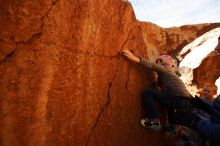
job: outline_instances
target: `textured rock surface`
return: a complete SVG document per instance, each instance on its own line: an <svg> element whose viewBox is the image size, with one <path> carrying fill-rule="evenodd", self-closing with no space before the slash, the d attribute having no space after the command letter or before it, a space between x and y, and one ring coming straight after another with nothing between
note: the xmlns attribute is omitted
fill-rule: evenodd
<svg viewBox="0 0 220 146"><path fill-rule="evenodd" d="M203 34L208 31L220 26L220 23L212 24L210 24L188 25L179 27L167 28L162 28L158 26L151 23L145 22L139 22L144 37L147 44L148 50L156 50L161 54L173 54L173 57L186 45L190 43L199 36Z"/></svg>
<svg viewBox="0 0 220 146"><path fill-rule="evenodd" d="M126 1L115 0L89 1L54 0L50 1L40 0L33 1L23 0L2 0L0 3L0 47L0 116L0 145L5 146L24 146L28 145L37 146L58 146L62 145L77 146L132 146L136 145L141 146L149 145L154 146L164 145L164 131L157 133L143 129L139 124L139 120L141 116L141 104L140 95L141 91L149 85L152 79L152 73L132 64L134 63L128 63L126 59L119 55L119 51L125 48L132 50L137 55L148 57L154 59L160 50L156 50L156 46L166 52L172 47L174 52L182 45L193 40L208 29L214 28L218 24L189 26L171 29L163 29L149 23L143 25L136 21L131 5ZM169 49L165 49L166 44L170 45ZM168 37L166 33L175 35Z"/></svg>
<svg viewBox="0 0 220 146"><path fill-rule="evenodd" d="M212 96L216 94L216 89L215 84L216 80L220 77L220 63L219 65L220 58L220 54L215 51L215 48L218 42L218 38L220 35L220 27L219 27L208 32L198 38L191 43L186 46L180 51L179 56L183 59L180 63L180 70L183 79L187 85L189 90L193 93L191 94L196 94L196 91L198 91L198 89L203 88L208 85L210 89L210 96ZM202 92L200 93L203 97L204 96Z"/></svg>

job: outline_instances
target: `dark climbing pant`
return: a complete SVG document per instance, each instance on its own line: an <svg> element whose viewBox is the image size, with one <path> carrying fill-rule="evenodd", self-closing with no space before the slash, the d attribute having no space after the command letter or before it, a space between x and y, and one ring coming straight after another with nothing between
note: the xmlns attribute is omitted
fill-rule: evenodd
<svg viewBox="0 0 220 146"><path fill-rule="evenodd" d="M191 107L190 98L186 97L178 97L170 95L169 95L165 93L150 89L149 89L147 90L146 90L142 93L143 103L144 108L147 112L147 118L150 119L160 119L160 116L157 107L156 102L158 102L163 106L167 108L168 118L169 123L172 124L173 118L174 118L173 113L174 109L190 109Z"/></svg>

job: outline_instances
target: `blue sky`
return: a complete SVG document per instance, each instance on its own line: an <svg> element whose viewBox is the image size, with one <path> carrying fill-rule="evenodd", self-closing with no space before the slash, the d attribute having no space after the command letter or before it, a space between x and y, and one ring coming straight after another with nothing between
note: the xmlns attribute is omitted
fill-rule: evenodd
<svg viewBox="0 0 220 146"><path fill-rule="evenodd" d="M134 9L135 13L137 19L143 21L149 21L158 25L162 27L166 27L179 26L187 24L209 23L216 22L220 22L220 0L128 0L131 2Z"/></svg>

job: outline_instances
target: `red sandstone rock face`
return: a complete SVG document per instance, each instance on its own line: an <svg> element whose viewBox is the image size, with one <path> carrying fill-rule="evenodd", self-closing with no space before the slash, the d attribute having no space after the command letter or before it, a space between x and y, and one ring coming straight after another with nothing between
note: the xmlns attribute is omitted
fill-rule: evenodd
<svg viewBox="0 0 220 146"><path fill-rule="evenodd" d="M161 54L173 54L174 58L178 52L185 46L190 43L198 37L208 31L220 26L220 24L219 23L213 24L207 24L191 25L178 27L168 28L162 28L158 26L148 22L138 22L140 23L140 27L142 31L146 44L148 48L148 53L150 48L150 50L156 50ZM156 53L151 53L154 54Z"/></svg>
<svg viewBox="0 0 220 146"><path fill-rule="evenodd" d="M166 45L168 42L172 42L172 48L184 43L185 39L179 39L177 45L175 41L166 39L156 40L161 37L161 32L156 30L160 28L152 24L147 24L150 29L146 29L136 21L131 5L125 1L114 0L92 1L66 1L62 0L58 1L53 0L49 1L40 0L36 1L20 0L7 1L3 0L0 4L0 42L1 46L0 55L0 112L1 116L0 125L0 145L5 146L23 146L27 145L58 146L62 145L77 146L135 146L133 145L143 146L147 145L156 146L163 145L164 141L164 135L163 131L158 133L143 129L139 124L139 120L141 116L141 105L140 94L142 90L148 86L152 79L152 73L141 68L129 62L119 54L120 50L127 48L134 51L135 55L140 55L151 58L159 52L154 48ZM194 36L186 36L190 41L192 37L197 37L197 34L202 32L203 28L217 26L216 25L205 25L193 26L193 30ZM179 33L191 31L191 27L184 29ZM154 38L149 37L148 33L153 33ZM155 46L150 52L149 46Z"/></svg>
<svg viewBox="0 0 220 146"><path fill-rule="evenodd" d="M182 75L182 77L192 94L195 95L199 88L204 88L209 85L210 91L210 96L212 96L216 94L216 90L215 83L218 78L219 78L220 74L220 66L219 62L220 56L215 49L215 48L218 43L218 38L220 35L220 27L217 28L212 30L206 33L195 40L190 44L186 46L180 51L179 56L183 59L180 63L180 71ZM203 97L205 95L200 91L200 93Z"/></svg>

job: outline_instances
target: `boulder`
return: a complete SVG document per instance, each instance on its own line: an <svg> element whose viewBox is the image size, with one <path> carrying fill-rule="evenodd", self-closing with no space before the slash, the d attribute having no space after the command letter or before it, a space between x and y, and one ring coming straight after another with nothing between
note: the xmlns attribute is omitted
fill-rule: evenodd
<svg viewBox="0 0 220 146"><path fill-rule="evenodd" d="M0 146L58 146L62 145L73 146L143 146L147 145L156 146L165 145L164 129L156 132L142 128L139 121L141 117L141 102L140 93L153 81L153 73L127 61L119 52L126 48L133 51L138 56L142 56L153 60L162 52L170 52L174 54L184 45L196 38L203 33L220 24L205 24L166 29L161 28L151 23L143 23L136 20L131 4L127 1L121 0L106 0L98 1L54 0L50 1L40 0L35 1L23 0L1 0L0 5L0 45L0 116Z"/></svg>
<svg viewBox="0 0 220 146"><path fill-rule="evenodd" d="M207 95L204 95L203 90L206 89L210 92L207 96L207 98L215 97L217 93L215 82L219 78L220 72L220 63L219 65L220 58L220 54L215 51L215 47L217 46L218 42L218 38L220 35L220 29L219 27L217 28L212 30L204 34L196 39L191 43L184 47L179 53L178 58L182 58L179 66L180 68L181 77L184 81L192 95L194 95L205 96Z"/></svg>

